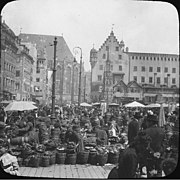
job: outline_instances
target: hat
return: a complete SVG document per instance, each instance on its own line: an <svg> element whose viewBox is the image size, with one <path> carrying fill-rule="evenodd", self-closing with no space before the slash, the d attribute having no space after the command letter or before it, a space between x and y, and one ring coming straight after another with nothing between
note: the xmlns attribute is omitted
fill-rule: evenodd
<svg viewBox="0 0 180 180"><path fill-rule="evenodd" d="M141 118L140 112L135 112L133 116L133 117L137 119Z"/></svg>
<svg viewBox="0 0 180 180"><path fill-rule="evenodd" d="M148 114L147 117L147 121L159 122L158 121L158 119L156 115L154 115Z"/></svg>
<svg viewBox="0 0 180 180"><path fill-rule="evenodd" d="M80 131L80 126L76 125L75 125L71 128L75 131Z"/></svg>
<svg viewBox="0 0 180 180"><path fill-rule="evenodd" d="M100 121L99 120L95 120L92 122L92 126L100 126Z"/></svg>
<svg viewBox="0 0 180 180"><path fill-rule="evenodd" d="M5 127L5 123L1 121L0 122L0 127L1 129Z"/></svg>

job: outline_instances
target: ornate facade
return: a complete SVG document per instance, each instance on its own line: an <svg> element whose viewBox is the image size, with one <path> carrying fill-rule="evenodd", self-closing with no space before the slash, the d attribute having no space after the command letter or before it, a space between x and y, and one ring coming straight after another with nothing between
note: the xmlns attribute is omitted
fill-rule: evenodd
<svg viewBox="0 0 180 180"><path fill-rule="evenodd" d="M143 101L146 103L155 102L158 94L162 94L166 102L178 101L179 93L179 56L174 54L166 54L144 53L129 52L128 46L125 49L125 45L123 40L119 43L114 34L112 30L108 38L104 42L101 47L97 50L93 48L90 52L91 74L91 98L93 102L98 100L105 99L109 102L115 101L121 103L130 100L138 100ZM122 89L120 88L125 87Z"/></svg>

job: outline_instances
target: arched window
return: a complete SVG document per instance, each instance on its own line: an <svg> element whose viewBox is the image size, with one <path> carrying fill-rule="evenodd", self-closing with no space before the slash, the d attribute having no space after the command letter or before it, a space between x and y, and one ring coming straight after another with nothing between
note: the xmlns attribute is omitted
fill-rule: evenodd
<svg viewBox="0 0 180 180"><path fill-rule="evenodd" d="M77 95L78 95L78 89L79 79L79 75L78 77L79 73L78 75L78 69L76 66L74 73L74 94Z"/></svg>
<svg viewBox="0 0 180 180"><path fill-rule="evenodd" d="M68 67L66 69L65 84L66 82L66 93L69 94L71 93L71 69L72 68Z"/></svg>

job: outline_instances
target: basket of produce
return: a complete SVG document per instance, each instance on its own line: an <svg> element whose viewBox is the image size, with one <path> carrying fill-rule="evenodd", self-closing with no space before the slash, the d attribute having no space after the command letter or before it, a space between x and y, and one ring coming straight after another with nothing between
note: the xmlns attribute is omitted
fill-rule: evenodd
<svg viewBox="0 0 180 180"><path fill-rule="evenodd" d="M88 161L89 153L90 152L86 150L84 151L80 151L77 156L77 163L80 164L86 164Z"/></svg>
<svg viewBox="0 0 180 180"><path fill-rule="evenodd" d="M68 153L67 155L66 153L66 158L65 162L66 164L70 164L75 165L76 164L77 154L75 153L70 154L72 153Z"/></svg>
<svg viewBox="0 0 180 180"><path fill-rule="evenodd" d="M48 151L44 153L41 158L42 158L41 161L41 166L44 167L48 167L50 164L50 155Z"/></svg>
<svg viewBox="0 0 180 180"><path fill-rule="evenodd" d="M92 165L96 165L97 163L96 155L97 157L97 152L95 148L91 148L89 151L88 163Z"/></svg>
<svg viewBox="0 0 180 180"><path fill-rule="evenodd" d="M108 163L115 164L117 164L119 159L119 151L117 147L115 146L110 146L108 150L109 150L108 157Z"/></svg>
<svg viewBox="0 0 180 180"><path fill-rule="evenodd" d="M52 151L50 155L50 157L49 164L52 165L56 163L56 151Z"/></svg>
<svg viewBox="0 0 180 180"><path fill-rule="evenodd" d="M66 157L66 153L64 152L57 152L56 155L56 163L59 164L64 164L65 162Z"/></svg>
<svg viewBox="0 0 180 180"><path fill-rule="evenodd" d="M29 160L29 164L27 164L31 167L39 167L40 158L39 154L34 154L36 155L31 155Z"/></svg>
<svg viewBox="0 0 180 180"><path fill-rule="evenodd" d="M104 147L98 147L96 148L97 150L97 162L100 166L104 166L107 162L108 158L108 150Z"/></svg>

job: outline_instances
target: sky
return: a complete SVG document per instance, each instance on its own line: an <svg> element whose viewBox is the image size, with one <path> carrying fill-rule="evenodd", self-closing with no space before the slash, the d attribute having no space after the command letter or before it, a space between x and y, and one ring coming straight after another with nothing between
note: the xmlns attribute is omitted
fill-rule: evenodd
<svg viewBox="0 0 180 180"><path fill-rule="evenodd" d="M112 29L119 42L123 39L127 48L128 46L130 52L179 54L179 26L178 13L175 7L171 4L166 2L154 1L117 0L19 0L7 3L1 11L2 18L17 36L20 32L25 33L51 35L63 36L72 53L74 53L73 48L78 46L81 47L84 64L86 70L90 70L89 58L90 56L90 51L93 47L98 50L103 43L110 34Z"/></svg>

